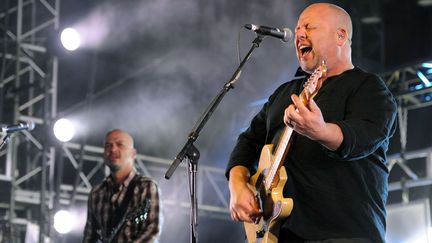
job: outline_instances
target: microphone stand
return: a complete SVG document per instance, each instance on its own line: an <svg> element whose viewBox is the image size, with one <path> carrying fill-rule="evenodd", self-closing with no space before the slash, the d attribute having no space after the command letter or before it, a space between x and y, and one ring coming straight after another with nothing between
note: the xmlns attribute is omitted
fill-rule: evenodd
<svg viewBox="0 0 432 243"><path fill-rule="evenodd" d="M186 159L188 160L189 185L191 206L191 214L190 218L191 230L191 242L196 243L198 234L197 229L197 216L198 208L196 192L196 178L198 161L200 154L198 149L193 144L198 137L200 132L211 116L219 103L228 91L233 88L234 83L238 80L241 74L242 70L241 70L255 49L258 48L265 36L260 34L259 33L254 40L250 49L241 62L231 78L223 87L217 95L211 102L187 137L187 141L168 169L165 175L165 179L169 179L182 161Z"/></svg>

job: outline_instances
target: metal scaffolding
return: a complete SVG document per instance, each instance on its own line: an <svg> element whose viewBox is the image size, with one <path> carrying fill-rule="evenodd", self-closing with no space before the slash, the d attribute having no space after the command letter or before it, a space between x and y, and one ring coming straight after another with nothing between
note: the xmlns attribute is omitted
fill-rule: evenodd
<svg viewBox="0 0 432 243"><path fill-rule="evenodd" d="M29 223L39 225L39 242L49 239L55 239L56 235L51 228L54 210L64 207L70 207L76 204L85 205L91 186L101 181L100 176L105 176L108 172L103 165L102 156L103 148L73 143L58 144L50 137L52 121L57 118L57 84L58 60L50 45L54 42L50 38L56 34L59 26L60 0L25 0L12 1L6 0L0 16L0 28L2 35L0 56L2 61L0 82L0 121L4 124L15 124L21 121L36 123L36 128L33 132L24 131L13 136L5 149L0 150L0 187L9 189L1 193L0 198L1 242L22 242ZM164 197L162 203L166 210L182 210L187 212L189 207L187 176L181 176L182 171L186 172L186 167L182 165L171 181L159 180L172 161L139 154L136 159L138 170L144 174L156 179L159 183ZM201 216L229 219L226 180L222 169L200 166L198 202ZM77 173L76 180L66 181L63 175L70 172ZM93 178L99 176L98 180Z"/></svg>
<svg viewBox="0 0 432 243"><path fill-rule="evenodd" d="M401 201L406 202L410 201L409 194L410 188L432 185L432 148L430 144L421 149L413 151L407 151L408 123L408 117L409 111L420 109L428 109L432 104L432 88L427 82L432 79L432 69L426 67L421 63L408 66L388 72L383 75L388 86L395 95L398 103L398 118L399 136L401 148L399 153L391 155L388 159L389 163L388 167L391 171L394 166L399 166L404 173L397 181L394 181L389 184L389 192L402 191L402 196ZM425 169L420 175L412 168L415 163L421 163ZM427 129L427 123L425 123L425 129Z"/></svg>
<svg viewBox="0 0 432 243"><path fill-rule="evenodd" d="M4 200L2 209L3 231L2 239L8 242L20 242L23 227L28 220L39 221L40 241L49 235L50 209L52 208L51 191L53 185L50 179L53 175L53 155L54 151L46 138L44 128L49 126L57 111L57 59L48 55L48 50L46 46L47 37L58 29L59 23L59 0L26 0L11 1L7 0L2 3L4 8L0 14L2 40L2 49L0 53L2 62L0 81L1 104L0 120L4 123L16 124L20 121L34 122L39 127L34 133L24 132L11 138L6 149L0 154L0 180L9 186L9 200ZM32 188L38 193L40 198L46 198L39 206L39 210L33 210L18 203L16 194L24 188Z"/></svg>

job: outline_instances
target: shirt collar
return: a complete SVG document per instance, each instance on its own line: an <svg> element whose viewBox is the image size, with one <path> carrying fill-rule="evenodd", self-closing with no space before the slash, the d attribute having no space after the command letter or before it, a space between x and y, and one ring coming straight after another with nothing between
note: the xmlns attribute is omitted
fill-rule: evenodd
<svg viewBox="0 0 432 243"><path fill-rule="evenodd" d="M132 180L136 174L136 169L133 169L129 174L127 178L121 184L117 184L112 174L109 174L111 175L107 177L107 183L108 183L110 187L114 188L118 188L120 189L124 187L127 187Z"/></svg>
<svg viewBox="0 0 432 243"><path fill-rule="evenodd" d="M134 168L129 174L125 181L121 184L123 184L123 186L127 187L136 174L136 170Z"/></svg>
<svg viewBox="0 0 432 243"><path fill-rule="evenodd" d="M294 76L299 78L306 77L310 76L311 75L307 73L300 68L302 67L298 67Z"/></svg>

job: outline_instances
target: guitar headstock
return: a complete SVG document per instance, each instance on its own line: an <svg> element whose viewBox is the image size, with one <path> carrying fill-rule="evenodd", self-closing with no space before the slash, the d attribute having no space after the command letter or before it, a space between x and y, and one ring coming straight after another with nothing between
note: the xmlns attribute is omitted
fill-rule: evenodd
<svg viewBox="0 0 432 243"><path fill-rule="evenodd" d="M304 88L300 95L300 99L302 100L303 104L307 105L312 98L317 94L319 90L322 86L323 81L326 77L327 69L325 61L323 60L319 66L314 71L306 82L304 86Z"/></svg>
<svg viewBox="0 0 432 243"><path fill-rule="evenodd" d="M126 215L126 221L132 221L136 224L138 224L141 222L146 220L148 215L150 199L147 199L137 207L131 211Z"/></svg>

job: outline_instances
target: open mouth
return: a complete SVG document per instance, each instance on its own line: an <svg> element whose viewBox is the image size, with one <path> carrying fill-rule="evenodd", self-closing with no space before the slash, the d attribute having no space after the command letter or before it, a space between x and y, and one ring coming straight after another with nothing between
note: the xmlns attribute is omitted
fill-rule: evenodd
<svg viewBox="0 0 432 243"><path fill-rule="evenodd" d="M303 56L307 54L312 51L312 47L308 46L302 46L298 49L300 50L301 56Z"/></svg>

